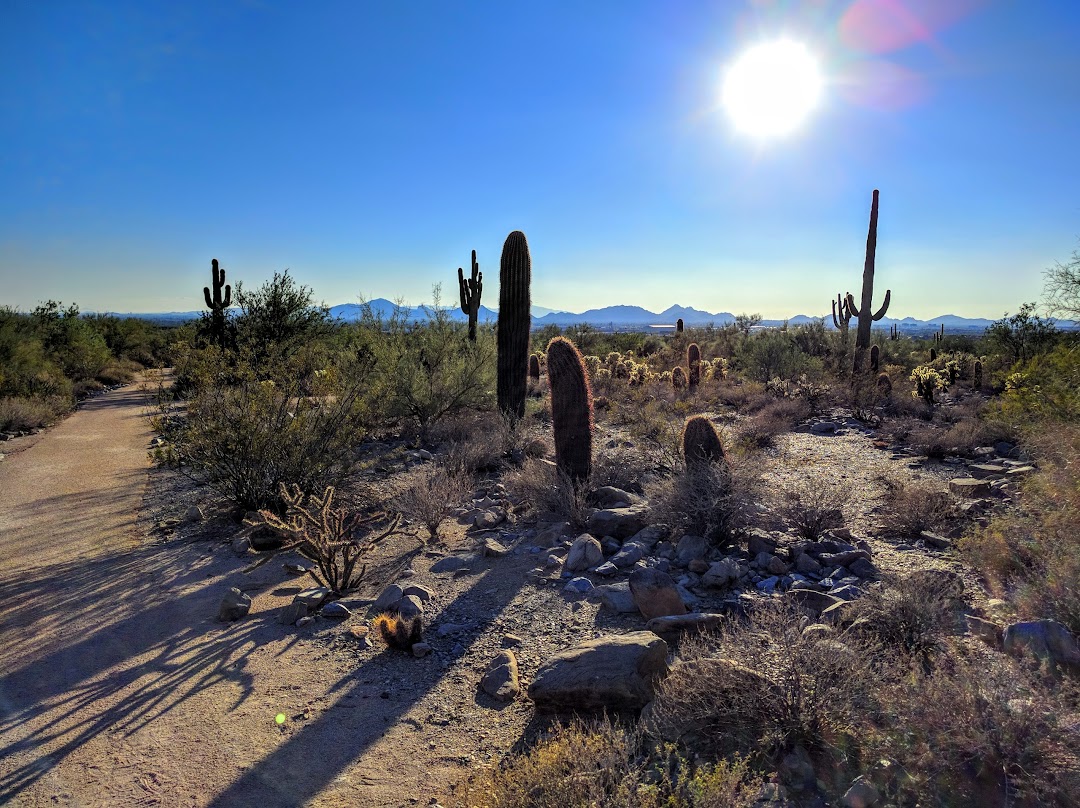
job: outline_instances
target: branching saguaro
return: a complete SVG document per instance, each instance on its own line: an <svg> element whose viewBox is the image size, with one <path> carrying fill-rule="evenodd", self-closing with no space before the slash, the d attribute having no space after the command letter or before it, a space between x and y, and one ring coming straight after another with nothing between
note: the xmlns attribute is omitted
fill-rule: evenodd
<svg viewBox="0 0 1080 808"><path fill-rule="evenodd" d="M850 314L858 319L854 364L854 370L856 374L864 372L867 365L867 356L870 346L872 322L882 320L889 306L891 298L891 290L887 290L881 307L876 313L872 313L872 305L875 268L879 203L879 192L876 188L873 193L870 221L866 249L861 296L861 305L856 305L853 295L847 293L846 300Z"/></svg>
<svg viewBox="0 0 1080 808"><path fill-rule="evenodd" d="M462 313L468 316L468 338L475 343L478 314L482 292L482 280L483 276L479 269L476 256L476 250L471 251L471 277L466 279L460 266L458 272L460 299L460 306Z"/></svg>
<svg viewBox="0 0 1080 808"><path fill-rule="evenodd" d="M531 258L525 234L515 230L507 237L501 254L499 308L497 327L497 399L500 412L517 421L524 417L528 368L529 344L531 321L530 308Z"/></svg>
<svg viewBox="0 0 1080 808"><path fill-rule="evenodd" d="M834 326L846 336L852 315L846 301L839 292L835 301L832 301L832 315Z"/></svg>
<svg viewBox="0 0 1080 808"><path fill-rule="evenodd" d="M209 287L204 287L204 295L206 306L211 310L213 338L224 351L226 345L225 313L231 304L231 286L225 284L225 270L219 267L218 259L212 259L212 277L213 295ZM221 294L224 288L224 296Z"/></svg>

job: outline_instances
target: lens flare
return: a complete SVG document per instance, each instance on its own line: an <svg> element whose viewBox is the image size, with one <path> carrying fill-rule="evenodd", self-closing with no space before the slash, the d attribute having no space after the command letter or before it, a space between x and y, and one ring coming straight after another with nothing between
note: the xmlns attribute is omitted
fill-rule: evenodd
<svg viewBox="0 0 1080 808"><path fill-rule="evenodd" d="M742 54L727 72L723 87L723 103L737 130L751 136L764 138L785 136L795 130L818 104L822 90L822 80L817 60L805 45L791 40L783 39L756 45Z"/></svg>

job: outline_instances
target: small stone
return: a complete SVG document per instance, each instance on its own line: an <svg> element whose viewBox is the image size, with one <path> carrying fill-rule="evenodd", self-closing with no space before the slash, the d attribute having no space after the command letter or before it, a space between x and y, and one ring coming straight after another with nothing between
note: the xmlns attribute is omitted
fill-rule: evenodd
<svg viewBox="0 0 1080 808"><path fill-rule="evenodd" d="M696 633L717 628L724 619L724 614L695 612L682 615L669 615L654 618L648 621L646 628L670 643L682 635Z"/></svg>
<svg viewBox="0 0 1080 808"><path fill-rule="evenodd" d="M710 567L710 563L702 559L695 559L689 562L688 567L689 571L697 575L701 575L708 571Z"/></svg>
<svg viewBox="0 0 1080 808"><path fill-rule="evenodd" d="M397 584L390 584L382 591L371 607L376 612L383 612L391 610L395 605L403 596L403 589Z"/></svg>
<svg viewBox="0 0 1080 808"><path fill-rule="evenodd" d="M465 625L453 623L444 623L439 625L437 631L438 637L444 637L461 632L467 628Z"/></svg>
<svg viewBox="0 0 1080 808"><path fill-rule="evenodd" d="M295 601L282 608L278 617L278 622L283 625L295 625L298 620L308 616L308 607L302 602Z"/></svg>
<svg viewBox="0 0 1080 808"><path fill-rule="evenodd" d="M366 638L369 633L369 628L365 625L354 625L349 628L349 634L355 638L358 639Z"/></svg>
<svg viewBox="0 0 1080 808"><path fill-rule="evenodd" d="M423 603L417 595L405 595L395 605L396 610L404 620L410 620L415 617L424 615L424 607Z"/></svg>
<svg viewBox="0 0 1080 808"><path fill-rule="evenodd" d="M295 624L296 627L301 628L311 624L315 622L315 618L311 616L306 616L297 620Z"/></svg>
<svg viewBox="0 0 1080 808"><path fill-rule="evenodd" d="M972 635L977 637L990 646L999 649L1003 648L1003 627L991 621L983 619L973 615L966 615L965 618L968 630Z"/></svg>
<svg viewBox="0 0 1080 808"><path fill-rule="evenodd" d="M875 787L862 776L858 776L841 799L841 805L845 808L873 808L879 804L882 797Z"/></svg>
<svg viewBox="0 0 1080 808"><path fill-rule="evenodd" d="M427 656L432 653L433 649L429 643L423 642L413 644L412 649L413 657L420 658Z"/></svg>
<svg viewBox="0 0 1080 808"><path fill-rule="evenodd" d="M929 531L922 531L919 535L926 546L936 549L946 550L952 547L952 541L944 537Z"/></svg>
<svg viewBox="0 0 1080 808"><path fill-rule="evenodd" d="M628 542L611 558L610 563L619 568L629 568L640 562L646 553L641 546L635 543Z"/></svg>
<svg viewBox="0 0 1080 808"><path fill-rule="evenodd" d="M220 605L217 620L221 622L232 622L240 619L248 614L251 606L251 598L236 587L231 587L223 598Z"/></svg>
<svg viewBox="0 0 1080 808"><path fill-rule="evenodd" d="M402 596L416 596L421 602L426 603L430 601L434 596L434 592L431 588L417 584L412 584L402 589Z"/></svg>
<svg viewBox="0 0 1080 808"><path fill-rule="evenodd" d="M455 555L451 555L440 559L430 566L431 573L455 572L466 567L471 563L471 558L465 556Z"/></svg>
<svg viewBox="0 0 1080 808"><path fill-rule="evenodd" d="M588 578L582 577L577 577L572 579L564 586L563 591L565 592L583 594L588 592L595 587Z"/></svg>
<svg viewBox="0 0 1080 808"><path fill-rule="evenodd" d="M629 587L638 608L646 620L668 615L685 615L687 610L675 583L669 574L652 568L636 569L629 578Z"/></svg>
<svg viewBox="0 0 1080 808"><path fill-rule="evenodd" d="M1075 636L1060 622L1047 619L1015 623L1004 629L1003 642L1005 651L1014 654L1030 653L1040 659L1048 659L1056 665L1062 665L1073 670L1080 670L1080 647Z"/></svg>
<svg viewBox="0 0 1080 808"><path fill-rule="evenodd" d="M523 644L523 638L515 634L508 633L503 635L502 639L502 643L504 646L513 647L519 646Z"/></svg>
<svg viewBox="0 0 1080 808"><path fill-rule="evenodd" d="M865 559L860 558L851 563L848 568L855 575L863 579L877 578L877 570L871 562Z"/></svg>
<svg viewBox="0 0 1080 808"><path fill-rule="evenodd" d="M483 542L483 553L484 557L501 558L509 554L510 550L504 545L495 539L489 538Z"/></svg>
<svg viewBox="0 0 1080 808"><path fill-rule="evenodd" d="M324 587L315 588L304 590L294 595L293 603L303 603L307 608L309 612L316 611L331 594L331 590Z"/></svg>
<svg viewBox="0 0 1080 808"><path fill-rule="evenodd" d="M283 569L289 574L296 576L302 576L306 574L310 571L310 568L302 564L285 562L283 565Z"/></svg>
<svg viewBox="0 0 1080 808"><path fill-rule="evenodd" d="M517 659L513 651L503 650L490 663L480 683L481 689L490 696L501 702L510 702L519 695L521 691Z"/></svg>
<svg viewBox="0 0 1080 808"><path fill-rule="evenodd" d="M603 562L603 553L599 540L588 534L581 534L572 544L564 565L565 569L571 572L580 572Z"/></svg>
<svg viewBox="0 0 1080 808"><path fill-rule="evenodd" d="M324 605L321 611L321 615L325 618L332 619L346 619L352 616L351 610L342 603L336 601Z"/></svg>
<svg viewBox="0 0 1080 808"><path fill-rule="evenodd" d="M691 535L685 535L680 538L676 547L676 553L675 558L682 566L687 566L692 562L696 560L703 560L708 552L709 548L709 544L704 537Z"/></svg>
<svg viewBox="0 0 1080 808"><path fill-rule="evenodd" d="M779 576L771 576L755 584L758 589L767 594L772 594L780 582Z"/></svg>
<svg viewBox="0 0 1080 808"><path fill-rule="evenodd" d="M976 479L972 477L967 478L957 478L950 480L948 485L951 493L966 497L982 497L991 493L991 485L989 481Z"/></svg>
<svg viewBox="0 0 1080 808"><path fill-rule="evenodd" d="M620 583L595 587L590 594L599 597L604 608L611 612L621 614L638 613L638 608L631 592L627 580Z"/></svg>
<svg viewBox="0 0 1080 808"><path fill-rule="evenodd" d="M204 514L200 506L192 506L189 507L185 513L184 521L189 522L202 522L204 518Z"/></svg>
<svg viewBox="0 0 1080 808"><path fill-rule="evenodd" d="M822 421L811 424L811 432L818 435L828 435L835 434L839 426L836 422L830 421Z"/></svg>
<svg viewBox="0 0 1080 808"><path fill-rule="evenodd" d="M600 565L595 570L596 574L603 576L610 576L615 574L620 570L611 561L607 561Z"/></svg>
<svg viewBox="0 0 1080 808"><path fill-rule="evenodd" d="M238 555L246 555L251 549L251 540L246 536L238 536L231 541L231 548L234 553Z"/></svg>

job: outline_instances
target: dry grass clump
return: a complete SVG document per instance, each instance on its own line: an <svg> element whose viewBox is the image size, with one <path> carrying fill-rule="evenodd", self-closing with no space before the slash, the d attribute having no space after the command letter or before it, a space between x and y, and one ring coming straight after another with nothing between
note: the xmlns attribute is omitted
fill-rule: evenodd
<svg viewBox="0 0 1080 808"><path fill-rule="evenodd" d="M961 552L987 579L995 593L1013 600L1023 616L1054 618L1080 633L1080 518L1080 469L1075 461L1080 454L1080 425L1046 423L1038 434L1030 436L1027 442L1040 464L1039 471L1025 482L1019 496L1019 508L993 515L987 526L975 530L960 542Z"/></svg>
<svg viewBox="0 0 1080 808"><path fill-rule="evenodd" d="M842 527L844 523L843 506L852 495L852 484L846 480L830 479L810 479L803 477L784 489L779 510L780 514L802 537L812 541L819 539L826 530Z"/></svg>
<svg viewBox="0 0 1080 808"><path fill-rule="evenodd" d="M117 360L110 360L95 376L96 380L105 385L111 386L130 383L142 368L139 364L129 359L121 359Z"/></svg>
<svg viewBox="0 0 1080 808"><path fill-rule="evenodd" d="M539 513L546 513L570 522L575 528L583 528L587 520L587 496L589 488L587 484L575 484L568 476L557 469L553 464L538 459L528 458L520 468L510 470L503 477L503 481L513 498Z"/></svg>
<svg viewBox="0 0 1080 808"><path fill-rule="evenodd" d="M882 514L886 521L886 530L893 535L904 537L915 536L921 532L935 530L945 523L953 514L953 498L940 485L925 481L907 481L882 475L877 479L884 489L880 506Z"/></svg>
<svg viewBox="0 0 1080 808"><path fill-rule="evenodd" d="M580 806L614 806L638 808L750 808L761 785L743 760L723 761L715 765L692 766L688 761L671 755L647 756L637 734L606 721L595 724L574 723L567 727L559 727L525 754L510 757L500 768L483 771L459 785L449 805L461 808L573 808Z"/></svg>
<svg viewBox="0 0 1080 808"><path fill-rule="evenodd" d="M397 508L405 518L418 523L427 528L430 540L437 540L439 527L453 509L461 502L468 490L472 478L464 472L440 465L423 467L413 472L408 476L406 489L395 499Z"/></svg>
<svg viewBox="0 0 1080 808"><path fill-rule="evenodd" d="M29 430L42 427L53 422L73 409L71 398L64 396L49 396L42 398L16 397L0 398L0 431L12 431Z"/></svg>
<svg viewBox="0 0 1080 808"><path fill-rule="evenodd" d="M795 425L809 416L811 411L809 403L802 399L772 399L745 422L740 431L738 440L743 445L750 448L768 448L774 445L778 436L790 431Z"/></svg>
<svg viewBox="0 0 1080 808"><path fill-rule="evenodd" d="M815 755L841 756L857 739L857 726L878 684L869 664L871 650L857 637L837 639L804 634L805 619L792 607L768 606L754 612L746 622L726 621L716 634L684 643L682 656L660 686L648 720L655 733L666 739L677 741L694 753L718 760L733 754L747 756L760 765L773 764L798 744Z"/></svg>
<svg viewBox="0 0 1080 808"><path fill-rule="evenodd" d="M954 576L939 571L922 571L903 577L886 578L880 585L870 588L868 592L852 603L851 614L854 630L884 646L926 661L942 648L942 634L956 630L955 598L963 591L962 583Z"/></svg>
<svg viewBox="0 0 1080 808"><path fill-rule="evenodd" d="M725 543L731 540L736 531L747 526L756 512L761 484L755 463L751 460L729 456L724 462L706 464L657 480L646 487L653 521L667 524L686 533L703 536L713 542Z"/></svg>

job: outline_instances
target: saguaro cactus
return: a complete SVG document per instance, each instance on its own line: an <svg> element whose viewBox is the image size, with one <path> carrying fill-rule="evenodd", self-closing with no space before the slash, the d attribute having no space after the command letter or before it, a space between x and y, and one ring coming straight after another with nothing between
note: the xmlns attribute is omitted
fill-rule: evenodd
<svg viewBox="0 0 1080 808"><path fill-rule="evenodd" d="M676 324L676 334L682 334L684 330L684 323L682 318L678 318Z"/></svg>
<svg viewBox="0 0 1080 808"><path fill-rule="evenodd" d="M458 273L461 311L468 316L468 338L472 341L476 341L476 332L478 312L482 291L482 275L479 271L475 250L471 252L471 278L467 280L464 276L462 267L458 267Z"/></svg>
<svg viewBox="0 0 1080 808"><path fill-rule="evenodd" d="M851 312L842 296L839 292L835 301L832 301L832 316L835 327L846 335L849 327L849 323L852 316Z"/></svg>
<svg viewBox="0 0 1080 808"><path fill-rule="evenodd" d="M564 337L554 337L547 346L547 364L551 390L552 421L554 436L556 466L576 484L584 484L589 480L591 473L593 406L591 392L583 358L573 343Z"/></svg>
<svg viewBox="0 0 1080 808"><path fill-rule="evenodd" d="M687 348L687 360L688 372L687 376L688 384L691 390L695 389L700 382L701 374L701 358L699 346L695 343L691 343Z"/></svg>
<svg viewBox="0 0 1080 808"><path fill-rule="evenodd" d="M509 417L520 420L524 415L529 354L531 259L525 234L514 230L504 242L500 264L500 288L497 330L497 399L500 410Z"/></svg>
<svg viewBox="0 0 1080 808"><path fill-rule="evenodd" d="M685 462L688 470L693 470L712 463L724 460L725 456L721 441L711 421L703 415L694 415L687 420L682 435L682 444Z"/></svg>
<svg viewBox="0 0 1080 808"><path fill-rule="evenodd" d="M870 370L875 373L879 372L880 352L879 346L875 344L871 347L870 354Z"/></svg>
<svg viewBox="0 0 1080 808"><path fill-rule="evenodd" d="M865 370L867 353L870 346L872 321L879 321L885 314L891 301L891 290L887 290L881 307L876 313L872 313L872 303L876 253L879 200L879 192L876 188L873 192L871 213L866 248L861 296L861 305L856 306L854 298L849 292L846 299L850 313L858 319L858 326L855 349L854 372L859 373Z"/></svg>
<svg viewBox="0 0 1080 808"><path fill-rule="evenodd" d="M204 287L204 295L206 306L211 310L213 338L224 351L226 341L225 334L225 313L231 304L231 286L225 284L225 271L220 267L217 259L212 259L212 278L213 294L211 295L210 287ZM224 297L221 293L224 288Z"/></svg>
<svg viewBox="0 0 1080 808"><path fill-rule="evenodd" d="M890 341L898 341L899 337L899 328L897 324L893 323L890 328Z"/></svg>

